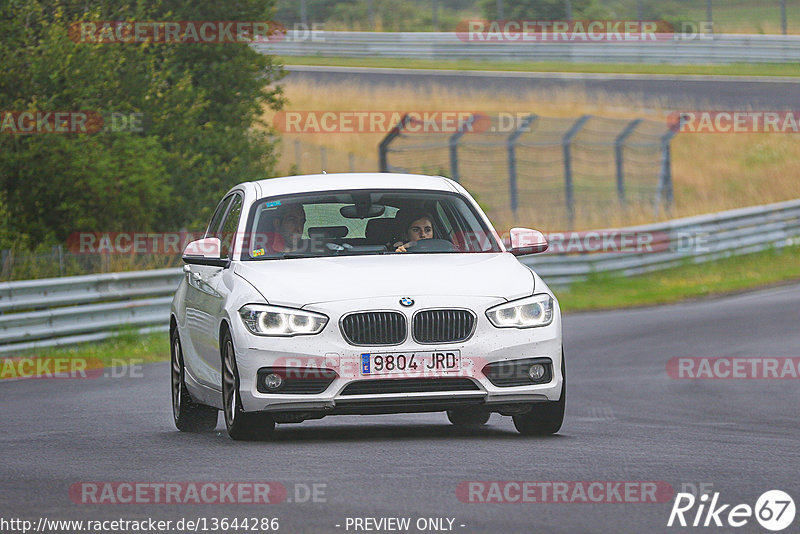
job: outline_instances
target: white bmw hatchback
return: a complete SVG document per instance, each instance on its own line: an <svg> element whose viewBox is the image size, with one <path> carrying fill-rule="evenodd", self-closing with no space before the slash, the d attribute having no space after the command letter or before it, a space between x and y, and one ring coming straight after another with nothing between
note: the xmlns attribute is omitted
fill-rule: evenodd
<svg viewBox="0 0 800 534"><path fill-rule="evenodd" d="M485 425L493 411L511 417L519 433L531 435L553 434L562 427L566 386L559 303L545 283L514 256L544 251L548 245L540 231L512 228L508 251L477 203L459 184L444 177L377 173L285 177L240 184L229 191L217 207L203 239L189 244L184 252L185 272L171 307L172 404L176 427L187 432L213 430L220 409L232 439L255 439L269 437L277 423L295 423L331 415L444 411L455 426Z"/></svg>

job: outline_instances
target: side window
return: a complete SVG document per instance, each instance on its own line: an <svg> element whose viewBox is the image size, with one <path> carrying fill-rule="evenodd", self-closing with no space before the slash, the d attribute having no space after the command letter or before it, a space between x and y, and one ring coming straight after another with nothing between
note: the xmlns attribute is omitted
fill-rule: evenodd
<svg viewBox="0 0 800 534"><path fill-rule="evenodd" d="M228 205L231 199L230 195L221 201L215 211L207 230L205 237L213 237L219 235L219 227Z"/></svg>
<svg viewBox="0 0 800 534"><path fill-rule="evenodd" d="M464 241L462 246L464 250L475 252L488 252L497 251L494 238L483 230L476 230L482 228L483 224L479 220L473 211L469 209L465 201L461 200L447 206L447 211L453 213L454 219L454 228L458 228L456 234L461 236Z"/></svg>
<svg viewBox="0 0 800 534"><path fill-rule="evenodd" d="M242 195L234 194L227 214L221 226L221 233L220 238L221 242L220 257L231 257L231 251L234 238L237 230L242 208Z"/></svg>

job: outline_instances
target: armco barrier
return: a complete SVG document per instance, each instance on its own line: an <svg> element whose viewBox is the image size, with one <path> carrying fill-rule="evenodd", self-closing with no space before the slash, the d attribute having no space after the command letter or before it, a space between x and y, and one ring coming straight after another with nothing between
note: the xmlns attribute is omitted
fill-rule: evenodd
<svg viewBox="0 0 800 534"><path fill-rule="evenodd" d="M686 261L700 263L724 257L752 253L771 248L800 244L800 199L768 205L744 208L706 215L678 219L660 223L607 231L634 234L650 233L657 236L665 235L669 246L660 251L635 253L623 252L579 254L541 254L522 258L522 262L532 267L549 285L564 286L576 281L586 279L591 273L615 273L625 275L635 275L676 266Z"/></svg>
<svg viewBox="0 0 800 534"><path fill-rule="evenodd" d="M661 63L684 64L780 63L796 63L800 54L800 36L784 35L716 34L695 39L648 42L465 42L454 32L365 32L323 31L307 32L289 31L282 41L253 43L253 48L259 52L287 56L369 57L441 60L466 59L493 61L524 61L592 63Z"/></svg>
<svg viewBox="0 0 800 534"><path fill-rule="evenodd" d="M122 326L131 326L144 331L167 331L171 297L183 275L182 269L157 270L0 283L0 353L10 353L42 347L98 340L113 335ZM522 258L523 263L532 266L549 285L565 286L574 281L585 279L593 273L615 273L631 275L667 268L688 261L700 263L728 256L752 253L772 247L777 248L800 243L800 199L768 205L752 207L609 231L613 233L651 233L662 246L655 252L629 253L625 252L564 254L546 253Z"/></svg>

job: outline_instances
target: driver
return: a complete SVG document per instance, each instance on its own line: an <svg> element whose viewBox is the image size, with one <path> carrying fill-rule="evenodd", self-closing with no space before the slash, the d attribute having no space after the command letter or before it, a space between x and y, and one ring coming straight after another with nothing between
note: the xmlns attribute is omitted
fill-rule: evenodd
<svg viewBox="0 0 800 534"><path fill-rule="evenodd" d="M408 242L404 243L401 241L394 244L396 248L395 252L407 252L407 247L413 246L413 244L422 239L430 239L434 237L433 222L433 218L429 213L422 211L416 211L409 214L405 220L409 222L404 226L405 230L404 235Z"/></svg>

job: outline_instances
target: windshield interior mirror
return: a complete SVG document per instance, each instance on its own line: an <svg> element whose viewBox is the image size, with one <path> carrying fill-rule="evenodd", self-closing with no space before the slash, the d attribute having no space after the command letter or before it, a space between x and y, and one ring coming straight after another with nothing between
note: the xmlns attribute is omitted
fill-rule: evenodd
<svg viewBox="0 0 800 534"><path fill-rule="evenodd" d="M349 219L361 219L378 217L384 214L386 206L381 204L363 204L359 203L345 206L339 209L342 216Z"/></svg>

